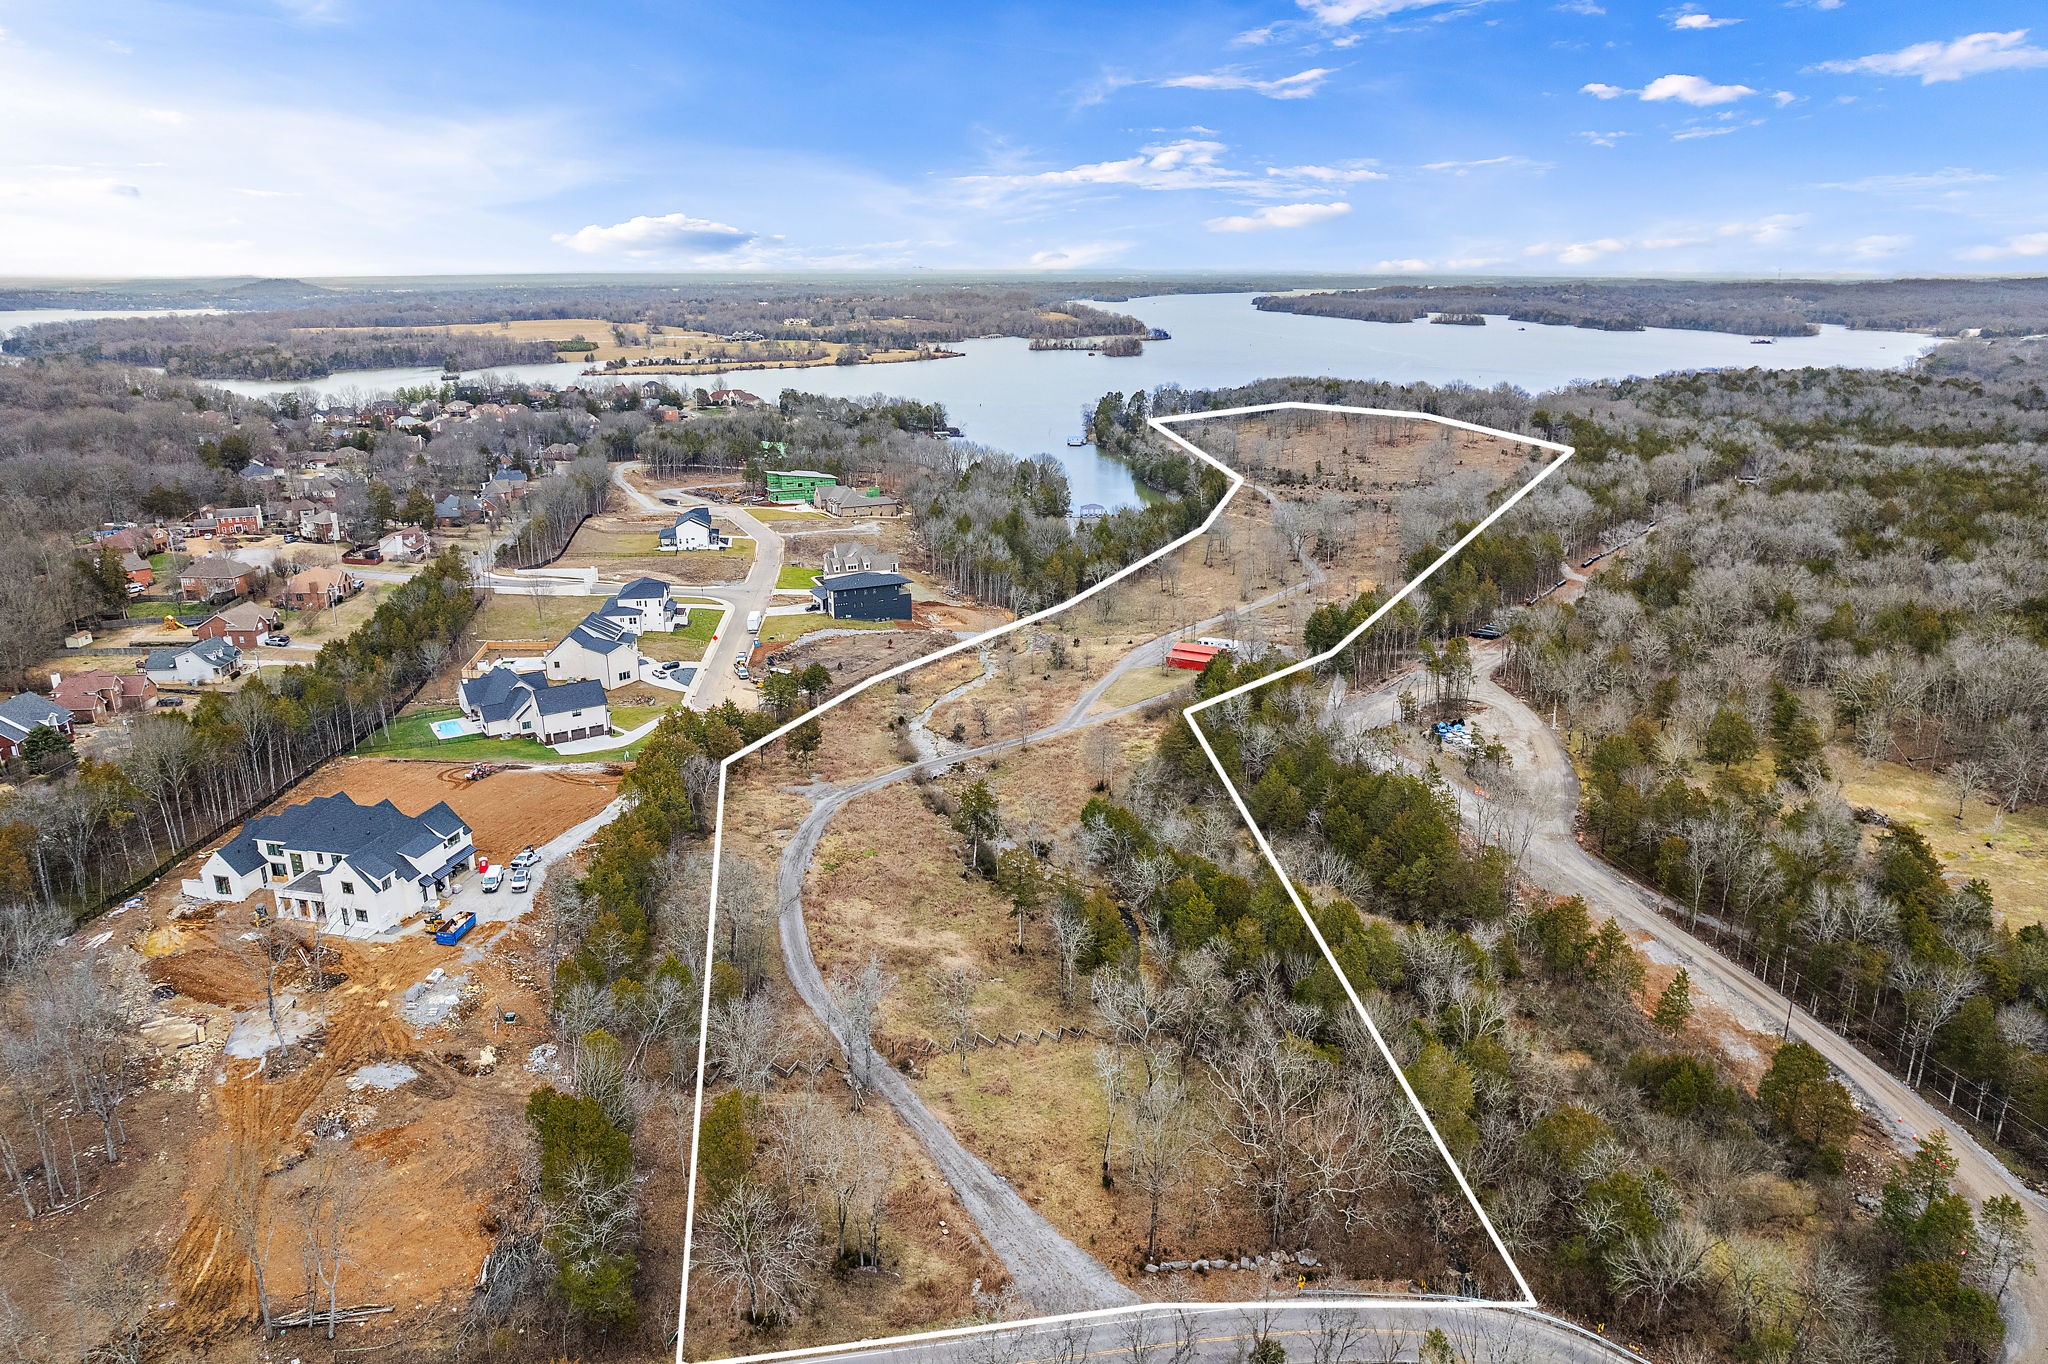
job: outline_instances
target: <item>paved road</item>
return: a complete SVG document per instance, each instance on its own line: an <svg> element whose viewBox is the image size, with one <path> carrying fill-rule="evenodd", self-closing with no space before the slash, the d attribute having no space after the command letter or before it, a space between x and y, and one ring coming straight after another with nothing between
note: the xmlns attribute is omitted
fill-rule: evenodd
<svg viewBox="0 0 2048 1364"><path fill-rule="evenodd" d="M751 649L745 627L748 614L769 607L786 553L782 536L767 524L735 504L716 504L716 515L731 521L736 529L753 537L757 549L747 577L739 584L687 585L684 592L724 602L730 609L717 638L711 642L702 661L699 681L693 688L693 704L700 709L712 709L729 698L748 711L758 706L758 689L734 676L733 664ZM634 487L625 476L644 467L639 461L613 465L614 482L637 507L653 514L673 514L692 505L715 505L680 488L667 493L677 500L669 504Z"/></svg>
<svg viewBox="0 0 2048 1364"><path fill-rule="evenodd" d="M1288 1300L1256 1304L1158 1304L1092 1320L1022 1326L905 1344L857 1345L819 1353L815 1358L859 1360L863 1364L1080 1364L1089 1360L1115 1360L1129 1364L1241 1364L1260 1336L1277 1340L1292 1360L1307 1362L1321 1356L1357 1364L1412 1364L1429 1329L1443 1330L1457 1358L1475 1364L1608 1364L1642 1357L1565 1321L1538 1312L1465 1302L1426 1300Z"/></svg>
<svg viewBox="0 0 2048 1364"><path fill-rule="evenodd" d="M1705 991L1750 1030L1774 1035L1787 1025L1788 1000L1666 917L1662 909L1678 906L1590 853L1578 843L1574 821L1580 795L1575 773L1561 741L1540 715L1492 679L1505 648L1493 643L1475 649L1474 699L1488 707L1480 728L1509 747L1517 771L1531 781L1538 812L1523 863L1523 873L1555 894L1581 896L1592 908L1649 937ZM1993 1156L1875 1060L1795 1004L1790 1007L1790 1035L1817 1048L1902 1149L1909 1148L1915 1135L1948 1128L1957 1159L1956 1186L1976 1202L1998 1193L2019 1197L2030 1209L2036 1260L2048 1267L2048 1202L2025 1187ZM2048 1321L2048 1281L2039 1276L2016 1281L2012 1294L2006 1360L2033 1360L2041 1322ZM1346 703L1348 716L1362 723L1389 724L1397 692L1416 681L1409 673ZM1477 796L1461 787L1460 800L1469 820Z"/></svg>

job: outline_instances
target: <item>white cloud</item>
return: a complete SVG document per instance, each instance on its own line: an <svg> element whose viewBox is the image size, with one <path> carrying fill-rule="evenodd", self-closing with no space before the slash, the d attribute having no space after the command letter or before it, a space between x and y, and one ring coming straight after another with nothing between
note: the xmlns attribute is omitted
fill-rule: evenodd
<svg viewBox="0 0 2048 1364"><path fill-rule="evenodd" d="M1609 100L1633 94L1645 102L1675 101L1696 107L1709 107L1735 102L1758 93L1753 88L1740 84L1720 85L1694 75L1670 74L1655 79L1639 90L1603 83L1590 83L1582 86L1580 92L1604 100Z"/></svg>
<svg viewBox="0 0 2048 1364"><path fill-rule="evenodd" d="M1251 91L1272 99L1288 100L1309 98L1314 95L1335 69L1331 68L1311 68L1280 78L1260 79L1235 71L1226 70L1167 78L1157 82L1161 87L1227 91Z"/></svg>
<svg viewBox="0 0 2048 1364"><path fill-rule="evenodd" d="M1277 35L1278 24L1270 24L1238 33L1229 41L1232 46L1261 46L1271 43Z"/></svg>
<svg viewBox="0 0 2048 1364"><path fill-rule="evenodd" d="M1936 171L1878 174L1851 181L1819 183L1816 189L1885 194L1915 194L1963 185L1996 181L1998 176L1961 167L1947 167Z"/></svg>
<svg viewBox="0 0 2048 1364"><path fill-rule="evenodd" d="M1086 268L1115 258L1128 249L1128 242L1093 242L1035 251L1026 259L1027 268L1045 270L1062 270Z"/></svg>
<svg viewBox="0 0 2048 1364"><path fill-rule="evenodd" d="M1774 103L1781 109L1797 101L1799 96L1793 92L1781 90L1773 93L1771 97Z"/></svg>
<svg viewBox="0 0 2048 1364"><path fill-rule="evenodd" d="M1204 225L1211 232L1240 233L1303 227L1333 220L1351 212L1351 205L1342 201L1327 203L1304 203L1266 206L1246 215L1225 216L1206 220Z"/></svg>
<svg viewBox="0 0 2048 1364"><path fill-rule="evenodd" d="M1742 238L1758 244L1774 244L1783 240L1809 220L1802 214L1774 214L1757 220L1732 222L1721 225L1716 231L1717 236L1723 238Z"/></svg>
<svg viewBox="0 0 2048 1364"><path fill-rule="evenodd" d="M1384 173L1370 168L1357 166L1339 167L1313 164L1283 167L1267 167L1264 172L1268 176L1292 180L1325 183L1352 182L1382 180L1388 178Z"/></svg>
<svg viewBox="0 0 2048 1364"><path fill-rule="evenodd" d="M2048 232L2037 232L2011 237L2000 243L1978 245L1957 252L1959 259L1984 262L2048 256Z"/></svg>
<svg viewBox="0 0 2048 1364"><path fill-rule="evenodd" d="M1247 175L1225 165L1221 159L1227 145L1214 140L1185 138L1143 147L1132 157L1088 163L1050 171L973 175L960 178L970 188L994 192L1103 186L1118 186L1157 191L1239 187L1253 182Z"/></svg>
<svg viewBox="0 0 2048 1364"><path fill-rule="evenodd" d="M1625 131L1616 131L1606 132L1587 130L1576 135L1594 146L1610 148L1617 146L1620 139L1633 135Z"/></svg>
<svg viewBox="0 0 2048 1364"><path fill-rule="evenodd" d="M1710 107L1734 102L1756 93L1751 87L1739 84L1719 85L1697 76L1672 73L1654 80L1640 92L1640 98L1647 102L1674 100L1695 107Z"/></svg>
<svg viewBox="0 0 2048 1364"><path fill-rule="evenodd" d="M1474 170L1498 167L1533 167L1548 170L1548 163L1539 163L1520 155L1502 155L1489 158L1469 160L1449 160L1427 163L1421 166L1421 170L1465 176Z"/></svg>
<svg viewBox="0 0 2048 1364"><path fill-rule="evenodd" d="M1420 273L1428 272L1434 268L1433 263L1427 260L1415 258L1381 260L1372 267L1371 273L1385 274Z"/></svg>
<svg viewBox="0 0 2048 1364"><path fill-rule="evenodd" d="M1918 77L1923 86L1996 71L2048 66L2048 49L2025 43L2029 30L2019 29L2007 32L1980 32L1944 42L1934 41L1915 44L1896 51L1821 63L1818 70L1841 74L1859 73L1872 75Z"/></svg>
<svg viewBox="0 0 2048 1364"><path fill-rule="evenodd" d="M1366 19L1378 19L1409 11L1437 7L1460 0L1297 0L1297 4L1316 21L1329 27L1341 27Z"/></svg>
<svg viewBox="0 0 2048 1364"><path fill-rule="evenodd" d="M590 254L620 254L638 259L672 256L713 256L738 249L755 239L756 234L722 223L677 212L658 216L640 215L610 226L588 225L572 233L554 233L552 240L575 251Z"/></svg>
<svg viewBox="0 0 2048 1364"><path fill-rule="evenodd" d="M1688 4L1674 12L1667 12L1666 16L1675 31L1701 31L1731 26L1742 22L1740 18L1716 17L1703 11L1698 5Z"/></svg>
<svg viewBox="0 0 2048 1364"><path fill-rule="evenodd" d="M1570 13L1590 17L1605 16L1606 10L1594 0L1562 0L1552 8L1559 12Z"/></svg>
<svg viewBox="0 0 2048 1364"><path fill-rule="evenodd" d="M1850 243L1846 252L1853 258L1863 260L1876 260L1893 256L1914 240L1911 236L1896 234L1874 234L1861 237Z"/></svg>

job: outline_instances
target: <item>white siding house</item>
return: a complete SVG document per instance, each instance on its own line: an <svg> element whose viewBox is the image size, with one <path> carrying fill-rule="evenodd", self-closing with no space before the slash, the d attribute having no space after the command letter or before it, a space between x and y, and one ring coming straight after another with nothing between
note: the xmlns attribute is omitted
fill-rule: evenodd
<svg viewBox="0 0 2048 1364"><path fill-rule="evenodd" d="M601 737L610 732L610 716L604 688L598 681L582 680L554 684L538 672L518 672L502 664L479 677L462 682L459 691L463 715L479 725L486 736L499 738L528 737L550 746L573 740Z"/></svg>
<svg viewBox="0 0 2048 1364"><path fill-rule="evenodd" d="M599 611L590 614L542 657L549 682L592 680L608 689L632 682L639 674L640 654L637 645L638 634Z"/></svg>
<svg viewBox="0 0 2048 1364"><path fill-rule="evenodd" d="M690 551L722 548L730 544L730 539L714 526L708 507L699 506L690 508L680 513L672 527L663 529L659 534L657 549L661 552Z"/></svg>
<svg viewBox="0 0 2048 1364"><path fill-rule="evenodd" d="M417 815L406 815L388 800L365 807L343 792L293 805L278 813L250 820L235 838L208 857L197 876L181 883L184 895L199 900L242 901L267 888L277 917L322 924L345 935L365 936L387 932L412 913L438 907L458 876L471 867L475 852L470 828L443 802Z"/></svg>

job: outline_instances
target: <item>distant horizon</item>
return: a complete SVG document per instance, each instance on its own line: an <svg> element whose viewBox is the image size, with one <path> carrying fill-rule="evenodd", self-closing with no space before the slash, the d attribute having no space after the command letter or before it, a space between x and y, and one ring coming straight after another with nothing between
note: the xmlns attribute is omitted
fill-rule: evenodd
<svg viewBox="0 0 2048 1364"><path fill-rule="evenodd" d="M162 285L224 286L247 283L296 283L325 287L332 283L372 286L425 281L489 284L565 282L694 283L764 283L782 281L896 281L915 279L1054 284L1065 282L1144 282L1217 281L1280 285L1286 281L1309 281L1314 287L1342 283L1347 287L1416 287L1439 283L1512 285L1592 285L1643 282L1755 283L1887 283L1923 280L2024 282L2048 279L2048 264L2037 270L2008 272L1723 272L1687 271L1590 274L1467 272L1404 274L1307 269L1233 268L1172 269L1102 268L1053 271L950 269L910 270L901 269L839 270L809 269L719 270L431 272L370 274L0 275L0 291Z"/></svg>
<svg viewBox="0 0 2048 1364"><path fill-rule="evenodd" d="M0 269L30 279L269 277L360 280L628 271L967 272L1204 271L1270 270L1425 278L1948 278L2048 266L2048 130L2023 112L2048 103L2048 32L2038 0L1932 7L1903 0L1736 0L1645 7L1602 0L1208 0L1198 5L1040 0L947 8L896 1L678 9L659 0L610 0L597 15L528 0L108 0L88 6L9 6L0 29Z"/></svg>

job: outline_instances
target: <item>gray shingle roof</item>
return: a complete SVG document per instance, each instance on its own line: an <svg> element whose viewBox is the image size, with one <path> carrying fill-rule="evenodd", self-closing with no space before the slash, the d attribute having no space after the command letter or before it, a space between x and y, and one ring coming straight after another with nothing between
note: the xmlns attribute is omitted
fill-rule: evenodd
<svg viewBox="0 0 2048 1364"><path fill-rule="evenodd" d="M512 718L530 695L540 715L554 715L607 704L603 686L592 679L552 684L542 674L516 672L503 664L480 677L463 682L460 689L465 707L475 709L486 722L499 722Z"/></svg>
<svg viewBox="0 0 2048 1364"><path fill-rule="evenodd" d="M72 719L70 710L47 697L25 692L16 694L0 705L0 733L17 742L40 725L58 730Z"/></svg>
<svg viewBox="0 0 2048 1364"><path fill-rule="evenodd" d="M909 579L901 574L878 572L853 572L821 577L813 591L814 595L876 587L908 585Z"/></svg>
<svg viewBox="0 0 2048 1364"><path fill-rule="evenodd" d="M611 601L622 601L666 598L671 595L671 589L669 584L660 580L643 576L628 583L612 596Z"/></svg>
<svg viewBox="0 0 2048 1364"><path fill-rule="evenodd" d="M366 875L382 878L404 871L411 880L425 874L409 871L400 859L405 856L424 857L450 835L467 833L467 826L444 801L415 816L404 814L389 799L363 806L343 792L292 805L279 813L251 819L237 836L220 850L220 855L240 874L254 870L266 860L260 844L276 842L288 852L325 853L346 861Z"/></svg>

